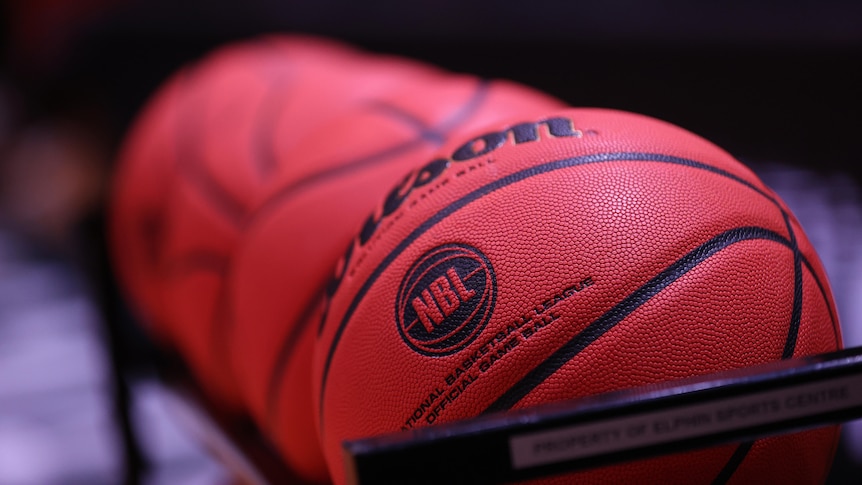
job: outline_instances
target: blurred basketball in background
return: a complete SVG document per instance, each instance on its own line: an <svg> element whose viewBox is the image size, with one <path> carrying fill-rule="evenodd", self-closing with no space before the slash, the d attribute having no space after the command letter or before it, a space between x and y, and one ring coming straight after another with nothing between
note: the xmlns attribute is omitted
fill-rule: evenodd
<svg viewBox="0 0 862 485"><path fill-rule="evenodd" d="M164 342L178 350L208 394L219 406L251 414L296 471L309 480L322 481L327 475L312 419L310 363L322 289L339 257L383 191L403 177L451 137L510 117L531 116L562 106L557 100L509 82L486 82L470 76L456 76L405 59L366 55L336 44L311 39L273 37L220 50L175 76L155 97L134 128L124 151L114 191L113 242L120 274L138 308Z"/></svg>
<svg viewBox="0 0 862 485"><path fill-rule="evenodd" d="M224 350L214 346L215 328L224 317L224 280L233 251L255 209L282 171L293 171L299 163L288 160L290 150L312 130L356 102L424 68L407 62L391 65L389 70L363 69L358 53L340 44L304 37L269 37L223 48L177 74L154 96L131 131L124 148L114 186L112 235L118 270L137 307L154 330L182 353L206 389L225 405L239 398L224 362Z"/></svg>
<svg viewBox="0 0 862 485"><path fill-rule="evenodd" d="M841 346L837 317L826 275L801 227L782 201L749 170L720 148L678 127L640 115L600 109L573 109L504 123L451 142L389 190L348 248L330 284L314 358L315 409L326 455L336 483L343 484L342 441L668 380L835 350ZM544 483L811 483L824 481L838 440L837 426L796 434L641 461L540 481Z"/></svg>

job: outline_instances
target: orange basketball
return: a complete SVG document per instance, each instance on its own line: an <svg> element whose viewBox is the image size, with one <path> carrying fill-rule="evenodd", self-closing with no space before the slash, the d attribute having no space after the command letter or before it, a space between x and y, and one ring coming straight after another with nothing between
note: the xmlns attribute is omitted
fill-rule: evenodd
<svg viewBox="0 0 862 485"><path fill-rule="evenodd" d="M809 241L786 205L748 169L715 145L678 127L640 115L601 109L571 109L495 127L449 144L390 190L347 250L331 283L313 359L315 410L326 457L336 484L344 483L341 446L343 441L640 385L838 349L841 345L837 319L826 275ZM791 435L646 460L540 481L544 483L708 483L817 482L826 477L838 435L837 426Z"/></svg>
<svg viewBox="0 0 862 485"><path fill-rule="evenodd" d="M224 364L224 346L216 329L226 324L226 290L224 283L236 245L266 192L284 174L297 169L289 152L311 132L354 104L430 68L407 61L369 69L356 51L340 44L306 37L274 36L222 48L180 71L154 96L131 130L119 159L112 200L112 244L117 270L139 312L162 340L179 350L203 386L220 404L235 408L240 401L230 371Z"/></svg>
<svg viewBox="0 0 862 485"><path fill-rule="evenodd" d="M342 114L313 131L289 153L290 166L279 175L245 228L229 273L230 316L222 340L228 343L225 358L233 371L251 412L296 469L306 477L321 481L326 475L325 461L316 445L317 431L313 422L311 391L311 357L320 308L320 296L334 265L382 193L454 135L514 116L533 116L562 105L556 100L511 83L483 81L471 76L457 76L428 69L349 106ZM398 59L381 60L369 56L367 65L378 72Z"/></svg>
<svg viewBox="0 0 862 485"><path fill-rule="evenodd" d="M269 37L218 50L179 74L158 93L129 135L114 188L113 227L115 261L134 302L164 342L176 347L214 403L235 412L249 412L299 475L318 482L328 475L313 423L310 371L316 316L322 289L335 263L381 192L454 135L513 116L532 116L563 105L550 97L513 84L452 75L426 65L398 58L368 55L334 43L301 37Z"/></svg>

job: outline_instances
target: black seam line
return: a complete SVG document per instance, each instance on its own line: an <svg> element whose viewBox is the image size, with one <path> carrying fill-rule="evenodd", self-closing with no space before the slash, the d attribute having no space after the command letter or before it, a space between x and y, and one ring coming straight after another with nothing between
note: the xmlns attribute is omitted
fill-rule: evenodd
<svg viewBox="0 0 862 485"><path fill-rule="evenodd" d="M810 260L809 262L803 253L802 258L802 262L808 270L817 285L817 287L820 291L820 294L823 298L823 302L826 303L826 309L829 313L829 319L832 323L832 335L835 339L835 344L837 345L841 342L840 331L835 313L830 302L829 296L825 286L823 284L812 266Z"/></svg>
<svg viewBox="0 0 862 485"><path fill-rule="evenodd" d="M314 173L281 188L266 200L244 223L245 229L266 215L269 211L278 206L285 200L295 195L305 188L332 179L336 179L378 164L421 145L424 141L420 136L357 159L329 170Z"/></svg>
<svg viewBox="0 0 862 485"><path fill-rule="evenodd" d="M317 173L284 187L271 197L259 208L241 221L240 229L245 233L249 232L249 227L263 216L267 211L276 207L284 200L294 195L300 190L305 187L321 181L334 178L357 171L376 164L398 154L409 150L422 143L421 137L368 156L358 159L352 165L342 166L336 169ZM217 320L211 330L210 338L214 346L225 349L229 333L233 325L233 320L228 314ZM280 355L276 360L285 366L289 359ZM226 274L230 272L233 258L227 264ZM283 345L279 352L288 352ZM304 326L304 322L296 322L298 326ZM238 246L235 251L239 252L242 246ZM282 372L276 368L273 372ZM227 299L227 292L222 296Z"/></svg>
<svg viewBox="0 0 862 485"><path fill-rule="evenodd" d="M781 212L785 222L790 240L790 248L793 252L794 260L794 292L789 329L782 355L782 359L787 359L793 356L796 346L801 321L803 292L803 287L801 263L801 253L798 246L796 236L786 211L782 207Z"/></svg>
<svg viewBox="0 0 862 485"><path fill-rule="evenodd" d="M713 481L711 485L723 485L727 483L750 451L755 441L749 441L741 444L734 452L728 461Z"/></svg>
<svg viewBox="0 0 862 485"><path fill-rule="evenodd" d="M339 165L331 169L311 174L302 179L293 182L280 188L272 195L255 211L251 215L245 225L250 225L256 220L264 216L271 208L279 205L284 199L309 186L352 173L383 162L391 158L429 141L424 133L420 131L416 137L367 155ZM481 106L488 95L490 88L490 81L481 80L478 84L474 93L464 106L437 127L432 129L435 133L441 133L444 138L452 130L465 121Z"/></svg>
<svg viewBox="0 0 862 485"><path fill-rule="evenodd" d="M321 429L323 425L323 406L329 369L338 344L348 322L359 303L382 272L414 241L432 227L442 220L471 202L499 189L531 177L561 169L596 163L613 162L654 162L675 164L708 171L725 177L747 186L771 201L777 203L771 195L747 180L724 170L704 163L679 157L653 153L623 152L593 154L553 161L527 168L496 180L471 192L439 211L414 230L397 245L375 269L359 289L345 312L334 335L324 363L319 399L320 407Z"/></svg>
<svg viewBox="0 0 862 485"><path fill-rule="evenodd" d="M486 100L489 95L493 81L486 79L479 79L474 93L470 100L465 104L449 118L436 127L436 131L446 135L469 119Z"/></svg>
<svg viewBox="0 0 862 485"><path fill-rule="evenodd" d="M199 164L200 158L197 149L200 145L203 118L187 101L184 107L184 112L178 116L179 120L175 149L177 154L176 165L181 175L202 195L212 203L216 210L220 214L235 227L241 227L248 212L247 208L235 198L223 187ZM187 93L192 89L190 84L192 73L185 76L183 89Z"/></svg>
<svg viewBox="0 0 862 485"><path fill-rule="evenodd" d="M436 128L429 131L424 129L418 133L417 137L375 153L341 165L335 169L314 174L281 188L253 213L246 222L246 226L250 226L255 220L259 220L270 208L278 206L284 199L293 195L299 190L310 185L357 171L384 161L389 158L411 149L425 142L431 141L441 145L448 133L465 121L481 107L487 98L491 87L491 81L479 80L475 91L464 105ZM276 400L281 382L281 378L292 354L292 350L303 330L309 323L309 316L317 303L315 296L310 304L305 307L295 327L285 338L281 346L273 368L267 390L267 405L269 419L274 419ZM227 318L225 323L214 332L227 335L230 324ZM441 138L428 139L428 133L437 133ZM322 286L315 294L320 296L326 286ZM384 107L389 106L381 103Z"/></svg>
<svg viewBox="0 0 862 485"><path fill-rule="evenodd" d="M274 146L276 122L281 112L285 101L288 97L288 90L282 88L287 82L282 75L270 84L266 94L261 100L256 119L252 141L252 151L258 176L264 178L272 174L278 164Z"/></svg>
<svg viewBox="0 0 862 485"><path fill-rule="evenodd" d="M441 144L445 141L443 134L437 131L430 125L405 110L386 102L377 100L367 103L368 110L379 111L388 115L402 122L407 125L416 132L424 139L432 143Z"/></svg>
<svg viewBox="0 0 862 485"><path fill-rule="evenodd" d="M283 341L270 374L266 392L266 420L271 426L275 425L278 412L278 395L289 360L293 357L295 349L301 337L306 330L311 328L310 321L315 309L322 304L321 296L326 286L322 284L314 293L310 303L305 306L293 327Z"/></svg>
<svg viewBox="0 0 862 485"><path fill-rule="evenodd" d="M832 324L834 340L837 345L841 340L839 336L840 332L832 305L830 303L830 299L827 291L818 276L809 260L802 254L802 261L808 270L815 282L824 301L830 316L830 320Z"/></svg>
<svg viewBox="0 0 862 485"><path fill-rule="evenodd" d="M482 412L486 413L509 410L518 402L582 351L671 284L707 259L733 244L750 240L770 240L790 247L791 243L774 231L758 227L747 226L728 230L719 234L691 251L665 269L602 315L523 377Z"/></svg>
<svg viewBox="0 0 862 485"><path fill-rule="evenodd" d="M788 247L792 250L794 259L794 295L792 305L790 322L781 359L791 358L795 350L799 330L801 323L803 283L801 266L803 257L799 249L796 237L788 213L776 202L782 214L790 238ZM742 442L715 479L712 485L723 485L727 483L749 453L755 441ZM832 312L820 282L806 258L805 262L820 289L829 310L831 320Z"/></svg>

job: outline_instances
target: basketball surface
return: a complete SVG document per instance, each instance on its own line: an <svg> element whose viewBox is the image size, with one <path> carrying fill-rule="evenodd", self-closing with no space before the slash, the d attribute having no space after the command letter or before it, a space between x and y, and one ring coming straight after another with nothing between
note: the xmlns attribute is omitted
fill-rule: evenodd
<svg viewBox="0 0 862 485"><path fill-rule="evenodd" d="M319 453L309 443L317 434L312 421L310 355L319 317L319 298L335 263L382 193L454 135L510 116L541 113L559 105L556 101L510 83L481 81L470 76L431 73L392 85L391 91L370 97L366 103L357 103L310 135L291 152L294 168L278 179L279 190L273 191L245 227L229 275L230 323L224 330L226 356L252 413L288 457Z"/></svg>
<svg viewBox="0 0 862 485"><path fill-rule="evenodd" d="M234 409L240 404L237 389L213 342L213 329L224 317L224 279L243 226L284 161L284 155L303 135L350 105L351 100L366 93L361 89L348 89L352 84L343 78L355 63L353 51L339 44L303 37L269 37L221 48L178 72L154 95L132 127L121 152L113 186L111 232L115 266L134 307L160 339L180 352L207 392L220 404ZM299 117L302 123L285 123Z"/></svg>
<svg viewBox="0 0 862 485"><path fill-rule="evenodd" d="M128 139L115 186L113 229L115 260L134 302L163 340L179 351L213 402L236 413L249 413L295 472L312 481L324 481L327 473L313 422L310 364L322 290L331 270L380 195L452 137L513 116L535 116L563 105L559 101L519 85L452 74L401 58L369 55L338 44L301 37L272 37L221 49L176 75L155 97Z"/></svg>
<svg viewBox="0 0 862 485"><path fill-rule="evenodd" d="M521 118L448 144L389 191L345 253L330 284L314 353L314 410L334 482L343 484L342 441L656 382L833 350L842 344L827 278L810 242L789 210L753 173L720 148L678 127L640 115L600 109L572 109L532 118ZM813 483L825 479L839 434L836 427L643 461L541 481L545 483Z"/></svg>

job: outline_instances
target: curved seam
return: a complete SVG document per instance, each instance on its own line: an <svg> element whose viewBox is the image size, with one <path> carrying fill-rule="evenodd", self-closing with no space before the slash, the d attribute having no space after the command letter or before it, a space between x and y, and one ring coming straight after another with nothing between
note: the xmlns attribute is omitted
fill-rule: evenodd
<svg viewBox="0 0 862 485"><path fill-rule="evenodd" d="M276 122L282 110L285 101L289 96L288 90L282 87L288 83L284 76L280 76L270 84L265 96L261 99L256 118L251 148L258 176L262 178L269 176L278 167L278 159L274 148Z"/></svg>
<svg viewBox="0 0 862 485"><path fill-rule="evenodd" d="M769 200L775 202L772 196L749 181L722 169L700 162L680 157L651 153L618 152L614 153L600 153L558 160L527 168L494 181L467 194L436 213L415 229L398 244L374 270L359 289L350 303L337 327L325 359L319 396L321 423L321 430L323 426L323 406L329 370L336 349L347 324L358 304L376 280L395 258L419 237L445 217L475 200L499 189L528 178L553 171L587 164L610 162L654 162L675 164L708 171L725 177L747 186Z"/></svg>
<svg viewBox="0 0 862 485"><path fill-rule="evenodd" d="M314 183L343 175L363 168L412 148L426 141L432 141L442 144L450 133L472 115L483 105L489 94L491 82L486 80L479 80L474 92L466 103L435 129L420 131L416 138L342 165L333 170L315 174L282 188L262 204L257 210L252 213L247 225L251 225L255 220L259 220L263 213L270 207L274 207L298 190ZM283 340L271 372L267 388L267 419L274 420L277 410L275 406L281 380L294 348L302 332L309 324L309 318L320 298L315 297L303 310L295 327ZM214 333L226 334L229 326L229 318ZM320 296L325 288L325 284L313 294ZM428 133L435 133L439 138L434 137L430 140ZM389 105L380 104L385 107Z"/></svg>
<svg viewBox="0 0 862 485"><path fill-rule="evenodd" d="M695 267L719 252L736 243L754 239L761 239L775 241L789 247L789 242L779 234L764 228L747 226L729 230L719 234L686 254L632 293L591 323L529 372L505 392L483 411L483 414L493 412L508 410L590 345L671 284Z"/></svg>
<svg viewBox="0 0 862 485"><path fill-rule="evenodd" d="M197 119L198 123L192 122L193 116L196 112L190 105L190 101L187 100L183 107L183 111L178 117L177 137L175 138L176 162L178 174L186 179L196 191L212 203L216 211L235 227L241 227L248 212L247 208L223 187L198 163L192 163L201 161L196 149L200 144L202 125L202 119ZM191 89L190 82L187 76L183 85L183 89L187 92Z"/></svg>

